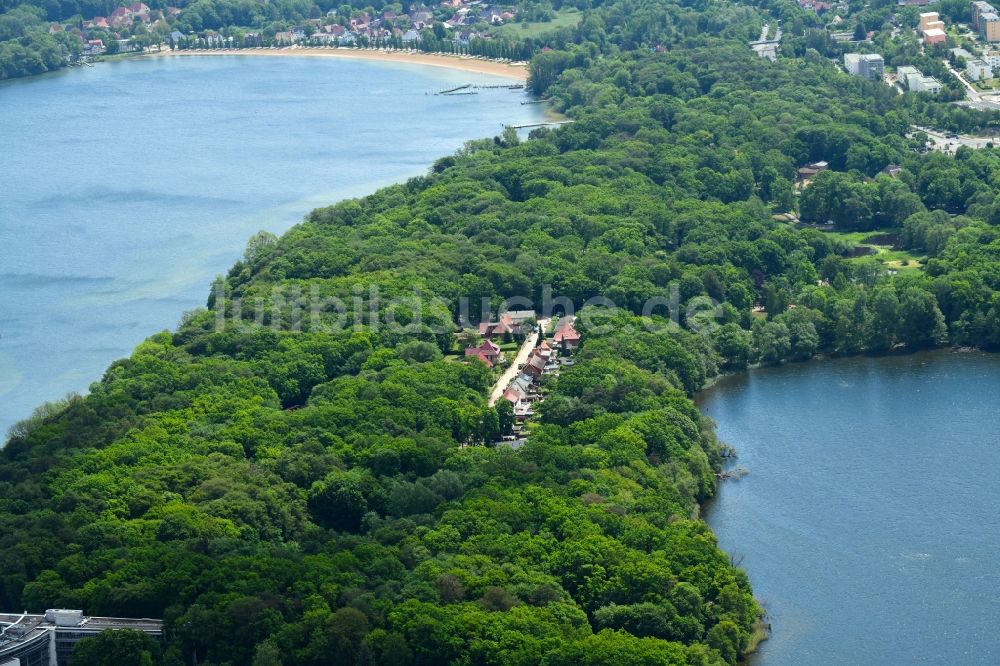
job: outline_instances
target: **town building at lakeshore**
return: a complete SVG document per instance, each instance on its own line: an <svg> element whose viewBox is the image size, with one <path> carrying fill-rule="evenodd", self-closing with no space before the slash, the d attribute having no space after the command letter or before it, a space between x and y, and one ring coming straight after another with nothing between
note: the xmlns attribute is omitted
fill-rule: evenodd
<svg viewBox="0 0 1000 666"><path fill-rule="evenodd" d="M15 664L19 666L66 666L77 642L85 638L92 637L105 630L130 629L141 631L158 639L162 637L162 621L157 619L114 618L85 616L81 610L49 609L42 615L22 613L0 613L0 666Z"/></svg>

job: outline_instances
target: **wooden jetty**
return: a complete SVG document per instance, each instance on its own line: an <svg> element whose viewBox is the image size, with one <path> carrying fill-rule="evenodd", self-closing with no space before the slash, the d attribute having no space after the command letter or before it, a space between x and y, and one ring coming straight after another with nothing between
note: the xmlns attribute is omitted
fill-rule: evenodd
<svg viewBox="0 0 1000 666"><path fill-rule="evenodd" d="M471 88L473 84L465 84L457 87L441 91L435 94L441 95L451 94Z"/></svg>
<svg viewBox="0 0 1000 666"><path fill-rule="evenodd" d="M521 129L538 127L549 126L558 126L573 123L575 120L564 120L562 121L553 121L529 124L515 125L505 125L514 129Z"/></svg>

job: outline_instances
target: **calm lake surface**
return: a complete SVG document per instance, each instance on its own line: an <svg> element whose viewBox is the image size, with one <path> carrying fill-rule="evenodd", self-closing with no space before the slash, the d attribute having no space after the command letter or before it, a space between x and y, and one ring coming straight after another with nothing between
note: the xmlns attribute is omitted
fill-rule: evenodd
<svg viewBox="0 0 1000 666"><path fill-rule="evenodd" d="M739 450L738 464L751 471L743 480L727 482L705 515L726 551L743 561L757 595L770 614L774 634L752 661L755 666L819 664L1000 664L1000 520L997 497L1000 474L1000 354L937 352L900 357L833 360L759 370L729 378L700 396L701 409L718 422L719 437Z"/></svg>
<svg viewBox="0 0 1000 666"><path fill-rule="evenodd" d="M424 173L434 160L453 152L466 140L499 134L503 124L539 123L543 113L537 105L521 106L525 93L487 90L475 96L438 97L428 93L467 83L504 83L508 79L425 66L329 58L249 58L212 56L122 61L0 84L0 434L42 402L86 389L108 366L153 332L176 326L183 312L204 305L213 276L226 272L242 252L248 237L260 229L282 232L315 208Z"/></svg>

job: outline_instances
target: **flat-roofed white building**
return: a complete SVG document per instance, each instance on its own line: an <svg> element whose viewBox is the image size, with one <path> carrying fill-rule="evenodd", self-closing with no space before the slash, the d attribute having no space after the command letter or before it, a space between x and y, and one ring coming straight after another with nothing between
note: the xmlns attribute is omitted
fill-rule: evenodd
<svg viewBox="0 0 1000 666"><path fill-rule="evenodd" d="M983 60L978 58L966 62L966 70L967 74L971 80L976 81L993 78L992 67Z"/></svg>
<svg viewBox="0 0 1000 666"><path fill-rule="evenodd" d="M917 68L910 66L902 66L897 69L897 79L904 84L909 91L916 92L925 92L936 94L940 92L942 88L941 83L935 78L923 75Z"/></svg>

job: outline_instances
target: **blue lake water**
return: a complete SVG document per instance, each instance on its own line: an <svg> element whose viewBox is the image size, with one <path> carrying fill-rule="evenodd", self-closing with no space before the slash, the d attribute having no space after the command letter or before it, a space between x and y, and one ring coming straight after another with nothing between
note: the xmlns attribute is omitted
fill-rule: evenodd
<svg viewBox="0 0 1000 666"><path fill-rule="evenodd" d="M726 482L705 515L725 550L741 561L770 617L773 634L752 662L756 666L819 664L1000 664L1000 517L996 495L1000 478L1000 354L936 352L901 357L844 359L757 370L727 379L698 397L702 410L717 421L719 437L739 450L738 464L751 472L742 480Z"/></svg>
<svg viewBox="0 0 1000 666"><path fill-rule="evenodd" d="M434 67L333 58L251 58L210 56L122 61L0 84L0 435L39 404L88 387L114 359L127 355L135 344L156 331L175 327L184 311L204 305L212 278L228 269L241 254L247 238L261 228L280 233L314 208L425 172L434 160L453 152L466 140L499 134L503 124L537 123L543 116L539 106L521 105L525 93L499 89L472 96L439 97L429 93L467 83L501 84L508 79Z"/></svg>

